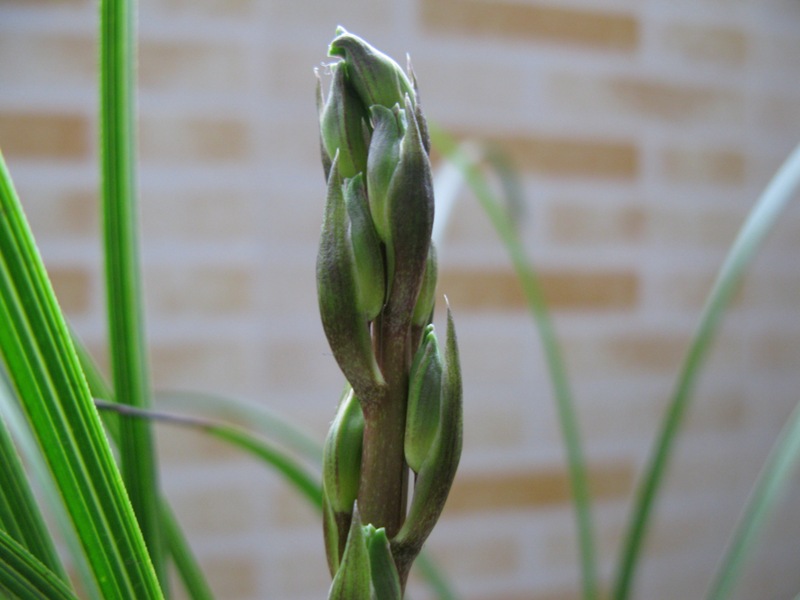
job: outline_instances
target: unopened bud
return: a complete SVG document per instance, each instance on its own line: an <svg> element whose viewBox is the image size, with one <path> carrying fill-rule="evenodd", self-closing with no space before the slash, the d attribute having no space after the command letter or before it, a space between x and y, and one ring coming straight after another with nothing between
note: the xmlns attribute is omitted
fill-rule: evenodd
<svg viewBox="0 0 800 600"><path fill-rule="evenodd" d="M346 182L344 192L345 201L350 222L350 235L355 265L358 295L358 306L367 321L373 321L383 307L386 290L386 281L384 261L380 241L371 216L362 174L360 174Z"/></svg>
<svg viewBox="0 0 800 600"><path fill-rule="evenodd" d="M344 66L340 63L331 66L332 78L328 97L320 116L320 128L323 145L330 160L339 152L339 172L343 178L350 178L366 170L369 132L367 123L369 116L367 111L354 89L346 83Z"/></svg>
<svg viewBox="0 0 800 600"><path fill-rule="evenodd" d="M326 439L323 458L323 487L329 503L335 513L350 512L358 494L360 476L364 423L364 419L359 402L351 388L343 397Z"/></svg>
<svg viewBox="0 0 800 600"><path fill-rule="evenodd" d="M402 594L398 571L391 553L390 545L384 528L376 529L369 523L364 528L370 561L373 592L373 598L377 600L402 600Z"/></svg>
<svg viewBox="0 0 800 600"><path fill-rule="evenodd" d="M374 129L371 137L367 162L367 184L370 209L375 226L379 236L383 242L388 244L390 236L389 213L387 203L387 197L394 174L398 164L402 142L405 131L405 115L396 105L393 110L377 104L371 108Z"/></svg>
<svg viewBox="0 0 800 600"><path fill-rule="evenodd" d="M357 505L353 509L353 516L342 560L332 582L328 596L328 600L371 600L372 596L371 587L371 576L369 556L366 543L366 538Z"/></svg>
<svg viewBox="0 0 800 600"><path fill-rule="evenodd" d="M424 327L430 323L435 303L438 271L435 246L431 243L421 286L412 317L412 325L418 327Z"/></svg>
<svg viewBox="0 0 800 600"><path fill-rule="evenodd" d="M323 328L334 356L341 369L359 397L372 397L378 388L385 384L373 351L368 320L362 298L351 236L350 220L343 193L342 178L338 172L338 155L333 162L328 184L328 194L317 260L317 277L318 299Z"/></svg>
<svg viewBox="0 0 800 600"><path fill-rule="evenodd" d="M336 32L337 36L330 44L329 55L342 57L347 69L348 78L367 108L377 105L391 108L396 104L403 105L403 99L407 94L413 97L414 91L408 78L401 68L395 61L360 38L339 27Z"/></svg>
<svg viewBox="0 0 800 600"><path fill-rule="evenodd" d="M396 556L400 555L413 558L418 553L440 516L450 491L460 458L462 446L462 421L463 417L461 376L455 330L451 314L448 308L448 321L440 423L434 442L419 471L416 481L410 507L404 524L392 541Z"/></svg>
<svg viewBox="0 0 800 600"><path fill-rule="evenodd" d="M422 343L415 356L410 371L408 400L404 446L405 457L409 466L415 473L419 472L431 448L439 428L442 387L442 361L433 325L427 327Z"/></svg>

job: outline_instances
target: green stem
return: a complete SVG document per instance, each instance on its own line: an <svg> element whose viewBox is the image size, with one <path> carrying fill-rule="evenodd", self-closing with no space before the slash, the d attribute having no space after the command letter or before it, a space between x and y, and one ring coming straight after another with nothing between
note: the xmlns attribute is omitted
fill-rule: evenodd
<svg viewBox="0 0 800 600"><path fill-rule="evenodd" d="M112 370L116 399L123 404L146 408L150 403L149 374L146 366L137 237L135 109L135 0L101 0L100 33L101 147L103 218L106 264L106 285ZM161 530L157 468L150 425L146 421L124 420L121 427L120 454L122 476L160 582L165 583L164 555Z"/></svg>

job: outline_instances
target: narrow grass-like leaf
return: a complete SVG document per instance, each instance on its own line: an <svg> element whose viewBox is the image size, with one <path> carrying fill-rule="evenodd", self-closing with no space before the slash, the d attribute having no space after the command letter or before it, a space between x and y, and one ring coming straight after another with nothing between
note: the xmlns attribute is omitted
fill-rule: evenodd
<svg viewBox="0 0 800 600"><path fill-rule="evenodd" d="M135 69L136 59L135 28L135 0L101 0L100 5L100 114L103 227L106 279L106 293L109 327L110 353L116 401L128 405L145 408L150 405L150 388L144 337L142 298L138 260L136 187ZM124 420L120 431L119 450L122 475L153 563L162 585L166 582L161 528L158 474L152 434L148 421Z"/></svg>
<svg viewBox="0 0 800 600"><path fill-rule="evenodd" d="M26 419L17 400L13 395L11 382L7 380L5 372L0 369L0 411L25 466L29 481L33 482L39 498L53 525L57 528L61 543L70 559L74 579L85 593L88 599L100 600L100 594L79 540L54 479L40 450L34 433Z"/></svg>
<svg viewBox="0 0 800 600"><path fill-rule="evenodd" d="M243 426L282 446L306 460L318 468L322 461L322 447L318 441L283 417L266 407L219 395L196 392L183 392L177 391L161 392L157 391L154 398L158 409L176 410L190 414L233 423Z"/></svg>
<svg viewBox="0 0 800 600"><path fill-rule="evenodd" d="M787 159L765 189L741 229L722 266L703 309L699 325L681 369L676 386L668 406L636 496L616 573L612 597L616 600L624 600L628 598L650 519L652 509L667 468L672 449L694 390L695 383L708 355L715 334L725 311L748 264L783 211L800 190L800 145Z"/></svg>
<svg viewBox="0 0 800 600"><path fill-rule="evenodd" d="M136 408L114 403L110 403L96 400L98 408L117 412L123 417L145 420L155 420L166 423L199 429L219 439L227 442L259 458L273 467L291 484L316 507L322 508L322 495L321 484L318 477L310 472L287 453L268 442L239 427L196 417Z"/></svg>
<svg viewBox="0 0 800 600"><path fill-rule="evenodd" d="M181 581L189 597L193 600L213 600L213 595L203 572L199 566L168 502L162 498L161 513L164 537L169 554L176 568ZM91 355L79 339L73 334L73 340L80 363L87 380L93 398L112 402L114 397L111 389ZM111 439L117 444L120 437L120 415L114 411L102 411L101 416Z"/></svg>
<svg viewBox="0 0 800 600"><path fill-rule="evenodd" d="M800 403L798 403L782 430L771 451L754 486L748 501L714 577L707 596L708 600L722 600L729 597L737 580L741 575L744 562L753 546L758 534L790 479L800 457Z"/></svg>
<svg viewBox="0 0 800 600"><path fill-rule="evenodd" d="M5 531L18 542L51 571L66 581L67 577L56 551L51 537L45 525L32 491L28 483L28 479L5 422L0 413L0 479L0 529Z"/></svg>
<svg viewBox="0 0 800 600"><path fill-rule="evenodd" d="M43 454L55 479L97 581L105 597L145 599L162 597L149 557L80 368L64 321L12 184L4 161L0 154L0 323L0 352Z"/></svg>
<svg viewBox="0 0 800 600"><path fill-rule="evenodd" d="M9 600L16 598L23 600L77 600L77 597L62 578L51 570L34 555L10 536L7 532L0 530L0 590L4 590Z"/></svg>
<svg viewBox="0 0 800 600"><path fill-rule="evenodd" d="M583 597L588 600L598 597L597 572L591 511L591 502L586 465L572 396L561 352L539 279L507 214L491 189L486 178L472 157L441 129L428 125L433 143L452 164L456 166L460 175L475 195L507 249L523 289L528 307L538 328L554 390L560 425L566 449L568 466L578 527L578 538L581 560Z"/></svg>

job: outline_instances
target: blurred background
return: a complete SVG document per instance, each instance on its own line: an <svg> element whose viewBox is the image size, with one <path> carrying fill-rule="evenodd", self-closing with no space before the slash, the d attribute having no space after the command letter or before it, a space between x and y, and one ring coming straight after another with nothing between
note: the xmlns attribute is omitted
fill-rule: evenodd
<svg viewBox="0 0 800 600"><path fill-rule="evenodd" d="M314 271L325 189L318 151L314 68L321 66L338 23L400 60L411 53L428 119L461 137L489 142L506 152L520 173L525 200L519 224L527 248L543 277L574 390L595 494L595 517L603 578L611 572L632 492L716 270L759 192L800 137L800 3L796 0L349 0L338 2L255 0L142 0L140 4L140 175L142 250L152 371L157 388L215 392L269 406L323 440L343 382L324 338L317 312ZM578 597L579 585L574 525L559 430L540 344L507 256L476 200L466 191L460 194L440 250L440 291L450 297L461 343L465 391L465 442L462 466L442 521L427 544L465 600L564 600ZM740 289L702 379L666 485L635 592L638 599L701 597L770 445L800 395L800 209L787 212ZM78 332L105 365L105 335L97 197L96 4L88 0L0 0L0 141L61 302ZM270 471L199 434L158 427L164 486L219 598L310 600L324 597L329 583L318 516ZM785 599L800 591L800 478L795 477L738 586L738 598ZM432 597L416 579L409 595L418 600Z"/></svg>

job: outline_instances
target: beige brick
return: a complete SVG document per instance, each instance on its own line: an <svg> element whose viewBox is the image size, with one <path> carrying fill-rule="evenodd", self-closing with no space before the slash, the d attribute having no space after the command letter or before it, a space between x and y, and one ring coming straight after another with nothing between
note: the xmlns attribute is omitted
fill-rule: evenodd
<svg viewBox="0 0 800 600"><path fill-rule="evenodd" d="M40 85L44 82L51 86L92 85L96 83L97 69L96 42L92 37L81 35L58 32L43 34L36 34L26 31L24 33L6 29L0 39L0 72L4 80L9 79L15 85L25 84Z"/></svg>
<svg viewBox="0 0 800 600"><path fill-rule="evenodd" d="M686 23L672 23L664 27L659 33L659 40L662 48L668 53L689 62L704 64L710 64L731 67L743 67L748 59L749 50L748 37L745 31L739 28L722 26L709 26Z"/></svg>
<svg viewBox="0 0 800 600"><path fill-rule="evenodd" d="M317 597L323 597L330 586L330 577L325 557L321 530L319 542L312 551L303 552L298 549L287 549L274 557L271 567L272 574L270 584L275 591L274 598Z"/></svg>
<svg viewBox="0 0 800 600"><path fill-rule="evenodd" d="M635 180L640 170L638 149L633 142L610 140L583 140L540 136L496 135L478 131L462 132L456 133L457 137L472 139L480 139L490 144L494 144L510 158L515 166L521 170L552 177L579 177L621 180Z"/></svg>
<svg viewBox="0 0 800 600"><path fill-rule="evenodd" d="M210 318L224 316L242 316L254 307L255 299L255 274L250 268L234 265L206 265L190 266L153 266L146 270L148 306L157 313L169 316L186 316L195 315Z"/></svg>
<svg viewBox="0 0 800 600"><path fill-rule="evenodd" d="M247 124L242 121L230 118L145 118L140 121L140 149L143 160L149 161L163 165L179 163L206 162L226 164L245 160L250 156L252 143Z"/></svg>
<svg viewBox="0 0 800 600"><path fill-rule="evenodd" d="M90 129L88 120L84 115L71 113L57 114L41 112L9 111L0 109L0 146L7 158L76 160L88 158L90 151Z"/></svg>
<svg viewBox="0 0 800 600"><path fill-rule="evenodd" d="M93 275L89 269L79 266L59 266L50 266L47 270L59 304L64 312L72 317L87 313L91 304L92 291L91 287Z"/></svg>
<svg viewBox="0 0 800 600"><path fill-rule="evenodd" d="M758 367L773 372L782 372L795 373L800 365L800 333L789 331L775 331L755 336L750 343L750 349L753 363Z"/></svg>
<svg viewBox="0 0 800 600"><path fill-rule="evenodd" d="M145 40L140 45L139 82L143 89L172 90L206 92L224 92L231 93L240 92L248 86L248 63L244 48L240 46L187 41L174 42Z"/></svg>
<svg viewBox="0 0 800 600"><path fill-rule="evenodd" d="M263 566L258 558L247 552L242 552L241 554L233 555L205 557L202 563L202 568L216 596L228 600L248 600L259 596L258 590Z"/></svg>
<svg viewBox="0 0 800 600"><path fill-rule="evenodd" d="M679 183L690 183L720 185L740 185L744 183L746 172L746 159L743 153L737 150L732 150L717 148L709 148L671 147L663 150L661 154L661 172L667 180Z"/></svg>
<svg viewBox="0 0 800 600"><path fill-rule="evenodd" d="M564 44L596 49L632 52L639 45L639 27L634 15L623 13L560 7L538 3L517 4L499 1L489 2L478 0L433 0L422 4L422 25L431 31L474 36L495 36L504 39L532 40Z"/></svg>
<svg viewBox="0 0 800 600"><path fill-rule="evenodd" d="M547 591L533 590L523 591L512 593L503 593L486 595L478 593L469 593L464 596L464 600L579 600L581 596L580 592L576 590L566 590L553 590Z"/></svg>
<svg viewBox="0 0 800 600"><path fill-rule="evenodd" d="M556 200L548 211L549 227L553 241L562 243L579 244L631 243L641 240L647 224L648 214L642 207L633 205L613 206L585 205L575 202Z"/></svg>
<svg viewBox="0 0 800 600"><path fill-rule="evenodd" d="M665 207L651 209L647 230L647 237L655 241L671 247L691 245L698 247L729 247L733 242L746 217L744 210L728 207L715 208L691 207Z"/></svg>
<svg viewBox="0 0 800 600"><path fill-rule="evenodd" d="M212 17L234 17L239 18L253 15L258 4L257 0L141 0L142 13L157 11L167 13L181 13Z"/></svg>
<svg viewBox="0 0 800 600"><path fill-rule="evenodd" d="M223 393L234 396L251 394L258 375L255 359L255 350L248 342L217 339L213 340L192 340L168 342L152 341L150 353L154 384L157 388L168 389L187 389Z"/></svg>
<svg viewBox="0 0 800 600"><path fill-rule="evenodd" d="M736 92L705 86L697 86L659 81L651 78L613 77L603 79L588 77L584 74L556 74L551 77L550 82L552 100L559 110L570 109L595 115L600 111L617 115L633 115L666 122L697 122L740 123L744 113L743 97Z"/></svg>
<svg viewBox="0 0 800 600"><path fill-rule="evenodd" d="M569 503L571 495L568 475L562 469L553 467L526 471L499 473L463 473L456 477L446 508L447 515L485 511L502 511L532 509ZM631 464L596 464L589 467L590 486L595 500L600 501L625 497L632 489L634 473Z"/></svg>
<svg viewBox="0 0 800 600"><path fill-rule="evenodd" d="M258 520L255 508L256 503L252 502L253 488L248 480L226 482L223 486L213 486L187 494L173 492L168 496L181 527L195 535L209 536L220 535L235 535L239 533L249 533Z"/></svg>
<svg viewBox="0 0 800 600"><path fill-rule="evenodd" d="M689 344L689 336L663 332L643 332L613 334L595 338L583 337L577 338L562 336L562 341L565 357L572 373L577 376L636 374L676 373L681 360Z"/></svg>
<svg viewBox="0 0 800 600"><path fill-rule="evenodd" d="M632 309L638 302L638 279L635 273L623 271L583 272L559 272L540 273L541 281L548 305L555 310L609 310ZM438 288L458 302L459 309L472 310L524 309L527 305L519 280L514 272L506 270L450 267L441 271Z"/></svg>
<svg viewBox="0 0 800 600"><path fill-rule="evenodd" d="M99 235L99 206L96 189L79 187L44 187L32 180L24 180L19 183L17 190L35 237L43 239L55 239L67 237L93 237Z"/></svg>
<svg viewBox="0 0 800 600"><path fill-rule="evenodd" d="M464 432L464 445L470 452L479 453L484 450L497 451L506 448L520 448L526 445L528 430L526 426L526 419L510 406L506 404L504 409L498 410L498 403L501 392L495 390L491 394L474 393L474 390L468 390L465 405ZM492 406L486 406L490 397ZM470 402L470 398L474 398L476 402ZM518 398L515 394L513 400Z"/></svg>
<svg viewBox="0 0 800 600"><path fill-rule="evenodd" d="M521 549L518 542L505 532L498 533L475 531L466 545L460 536L450 540L439 535L434 542L436 563L453 581L468 580L484 577L500 578L512 576L522 568Z"/></svg>
<svg viewBox="0 0 800 600"><path fill-rule="evenodd" d="M294 489L282 484L275 494L274 500L268 506L269 515L273 524L281 528L319 528L320 535L322 531L321 514L309 502Z"/></svg>
<svg viewBox="0 0 800 600"><path fill-rule="evenodd" d="M800 278L788 274L784 275L762 272L757 269L753 269L746 275L741 294L742 306L754 310L776 309L781 310L797 310L800 306Z"/></svg>
<svg viewBox="0 0 800 600"><path fill-rule="evenodd" d="M792 131L796 135L800 128L800 95L776 95L765 96L756 106L758 124L770 131L777 134L785 134Z"/></svg>
<svg viewBox="0 0 800 600"><path fill-rule="evenodd" d="M147 242L153 240L204 242L233 242L257 236L267 224L261 222L256 214L256 199L243 190L218 187L207 187L200 189L179 189L141 190L141 224L143 239Z"/></svg>

